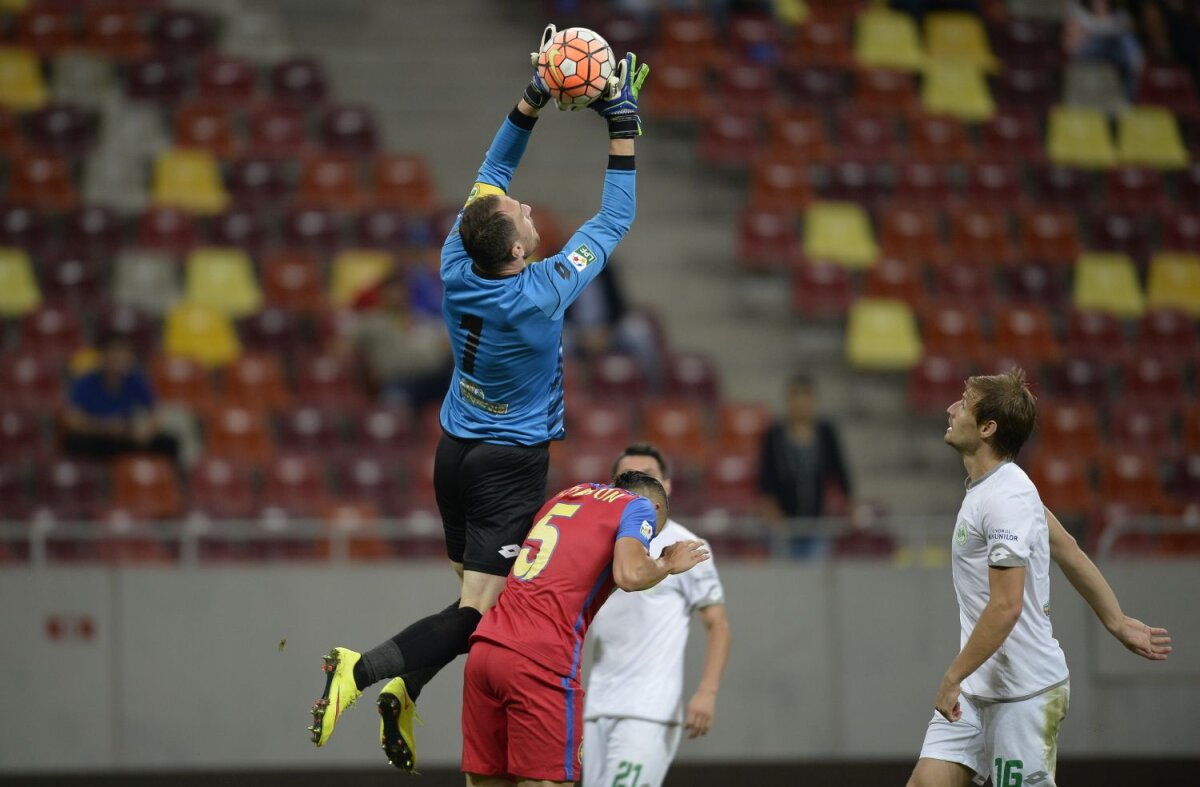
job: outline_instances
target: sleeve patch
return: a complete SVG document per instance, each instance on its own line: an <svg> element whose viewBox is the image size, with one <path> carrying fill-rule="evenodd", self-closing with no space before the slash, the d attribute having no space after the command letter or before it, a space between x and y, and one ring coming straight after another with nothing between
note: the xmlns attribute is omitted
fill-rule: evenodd
<svg viewBox="0 0 1200 787"><path fill-rule="evenodd" d="M472 188L464 205L464 207L480 197L494 195L500 196L505 194L505 191L494 185L480 182L476 182Z"/></svg>
<svg viewBox="0 0 1200 787"><path fill-rule="evenodd" d="M1013 551L1010 547L1003 543L995 543L990 548L988 554L988 561L990 566L1001 567L1022 567L1027 565L1027 560L1022 556Z"/></svg>
<svg viewBox="0 0 1200 787"><path fill-rule="evenodd" d="M643 520L640 527L641 536L648 540L652 538L654 534L653 527L649 521Z"/></svg>
<svg viewBox="0 0 1200 787"><path fill-rule="evenodd" d="M589 265L597 261L596 255L586 244L582 244L577 248L568 254L567 259L576 270L581 272Z"/></svg>

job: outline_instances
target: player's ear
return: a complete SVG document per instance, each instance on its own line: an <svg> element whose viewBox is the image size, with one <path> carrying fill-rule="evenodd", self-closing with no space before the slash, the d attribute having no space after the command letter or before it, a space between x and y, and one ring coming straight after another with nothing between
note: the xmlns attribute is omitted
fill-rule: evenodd
<svg viewBox="0 0 1200 787"><path fill-rule="evenodd" d="M980 436L986 439L991 437L996 433L998 426L995 420L989 420L979 426Z"/></svg>
<svg viewBox="0 0 1200 787"><path fill-rule="evenodd" d="M510 251L510 261L513 260L522 259L525 255L526 251L522 243L519 241L514 243Z"/></svg>

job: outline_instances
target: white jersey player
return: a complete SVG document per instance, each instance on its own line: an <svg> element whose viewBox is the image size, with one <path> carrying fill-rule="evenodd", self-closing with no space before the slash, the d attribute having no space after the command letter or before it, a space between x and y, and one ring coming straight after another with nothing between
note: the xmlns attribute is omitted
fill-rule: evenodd
<svg viewBox="0 0 1200 787"><path fill-rule="evenodd" d="M968 475L965 497L955 522L952 538L953 581L960 611L961 649L942 678L918 762L908 787L965 787L973 781L982 785L990 776L997 787L1025 784L1054 787L1058 731L1069 705L1069 676L1066 661L1050 624L1049 567L1053 558L1113 634L1134 652L1152 659L1165 658L1170 651L1168 633L1124 616L1107 583L1053 516L1044 508L1034 484L1012 460L1031 433L1036 419L1035 403L1020 369L1003 375L970 377L962 399L950 406L945 441L961 453Z"/></svg>
<svg viewBox="0 0 1200 787"><path fill-rule="evenodd" d="M592 665L585 695L584 787L657 787L662 784L685 728L691 738L706 734L712 724L719 684L728 657L730 638L721 583L711 559L683 574L669 577L653 589L639 593L614 592L594 620L588 638L593 647ZM685 709L683 705L683 667L690 620L696 612L707 632L707 652L703 677ZM614 474L636 469L661 480L669 494L670 483L660 451L642 442L628 447L614 465ZM671 519L649 545L652 556L657 556L668 544L696 537L681 525Z"/></svg>

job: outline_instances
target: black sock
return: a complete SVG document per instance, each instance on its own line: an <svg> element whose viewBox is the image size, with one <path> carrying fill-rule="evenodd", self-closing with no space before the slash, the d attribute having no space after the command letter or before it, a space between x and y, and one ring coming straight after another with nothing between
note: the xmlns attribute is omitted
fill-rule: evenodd
<svg viewBox="0 0 1200 787"><path fill-rule="evenodd" d="M459 655L467 652L469 638L481 618L481 614L471 607L460 607L455 603L440 612L417 621L389 640L364 653L353 671L357 689L362 690L377 681L402 675L411 676L422 687L443 667Z"/></svg>
<svg viewBox="0 0 1200 787"><path fill-rule="evenodd" d="M405 686L410 699L415 703L423 688L440 670L440 668L431 667L424 670L404 674Z"/></svg>

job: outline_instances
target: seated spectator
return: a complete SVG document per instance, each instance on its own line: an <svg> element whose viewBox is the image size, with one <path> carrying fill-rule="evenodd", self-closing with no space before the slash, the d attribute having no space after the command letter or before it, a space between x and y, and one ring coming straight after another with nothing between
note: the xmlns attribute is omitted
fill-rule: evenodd
<svg viewBox="0 0 1200 787"><path fill-rule="evenodd" d="M68 405L64 420L63 448L68 454L91 459L108 459L129 452L149 452L162 454L177 461L179 448L175 438L162 432L155 408L155 397L147 377L139 367L132 346L126 338L117 334L111 334L100 340L98 368L79 376L71 386Z"/></svg>
<svg viewBox="0 0 1200 787"><path fill-rule="evenodd" d="M807 376L799 373L788 382L785 415L765 433L761 447L759 488L762 494L764 515L769 522L777 523L786 518L842 515L846 512L848 499L851 493L850 482L843 460L838 436L832 423L816 416L814 382Z"/></svg>
<svg viewBox="0 0 1200 787"><path fill-rule="evenodd" d="M372 381L385 400L406 403L418 408L426 404L438 401L445 395L453 367L450 345L442 320L423 316L412 309L409 285L404 274L393 274L356 300L355 311L346 323L343 351L355 353L363 359Z"/></svg>
<svg viewBox="0 0 1200 787"><path fill-rule="evenodd" d="M1144 62L1143 50L1134 31L1133 19L1120 0L1067 0L1063 32L1065 53L1074 59L1095 59L1108 61L1115 67L1122 80L1127 98L1131 99L1135 96Z"/></svg>

